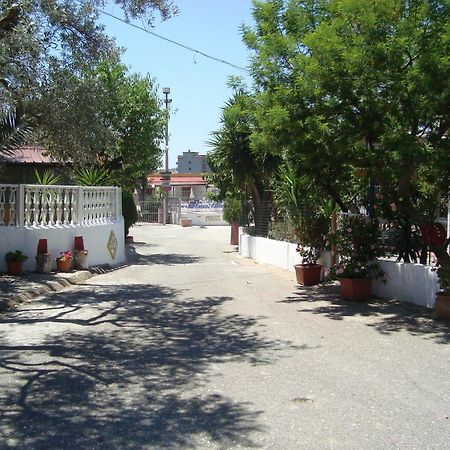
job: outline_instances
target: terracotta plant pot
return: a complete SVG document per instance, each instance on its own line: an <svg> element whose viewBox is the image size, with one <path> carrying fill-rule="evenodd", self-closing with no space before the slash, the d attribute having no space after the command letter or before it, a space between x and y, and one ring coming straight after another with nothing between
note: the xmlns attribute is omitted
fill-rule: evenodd
<svg viewBox="0 0 450 450"><path fill-rule="evenodd" d="M87 270L89 266L88 265L88 252L85 250L74 250L73 254L74 264L74 268L76 269L83 270Z"/></svg>
<svg viewBox="0 0 450 450"><path fill-rule="evenodd" d="M21 261L7 261L7 271L9 275L12 275L17 276L15 275L20 275L22 271L23 262Z"/></svg>
<svg viewBox="0 0 450 450"><path fill-rule="evenodd" d="M35 272L43 274L47 274L51 273L52 260L50 254L38 254L36 257L36 267Z"/></svg>
<svg viewBox="0 0 450 450"><path fill-rule="evenodd" d="M239 222L232 222L231 225L231 229L230 244L233 245L239 245Z"/></svg>
<svg viewBox="0 0 450 450"><path fill-rule="evenodd" d="M298 283L305 286L312 286L320 283L321 274L322 266L318 264L313 265L305 264L298 264L294 266L295 268L297 280Z"/></svg>
<svg viewBox="0 0 450 450"><path fill-rule="evenodd" d="M438 294L437 292L437 297L435 305L435 313L437 318L442 319L449 321L450 321L450 295L439 292Z"/></svg>
<svg viewBox="0 0 450 450"><path fill-rule="evenodd" d="M370 299L372 290L372 278L357 278L353 279L349 278L340 278L341 296L345 299L355 301L359 301L366 300Z"/></svg>
<svg viewBox="0 0 450 450"><path fill-rule="evenodd" d="M57 271L58 272L69 272L71 268L72 261L69 259L67 259L63 261L59 259L56 259Z"/></svg>

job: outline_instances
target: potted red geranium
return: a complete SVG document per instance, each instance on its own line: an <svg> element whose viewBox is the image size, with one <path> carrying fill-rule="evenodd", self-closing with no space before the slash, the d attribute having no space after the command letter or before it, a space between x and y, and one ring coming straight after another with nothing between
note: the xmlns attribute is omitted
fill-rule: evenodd
<svg viewBox="0 0 450 450"><path fill-rule="evenodd" d="M66 250L68 251L61 252L59 257L57 259L56 257L57 272L69 272L71 268L72 259L72 255L70 251Z"/></svg>

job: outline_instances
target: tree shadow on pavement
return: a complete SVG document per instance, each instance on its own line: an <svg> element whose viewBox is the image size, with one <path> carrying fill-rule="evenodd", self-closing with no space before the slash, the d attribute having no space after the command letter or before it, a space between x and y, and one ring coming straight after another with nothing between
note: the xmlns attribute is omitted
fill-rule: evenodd
<svg viewBox="0 0 450 450"><path fill-rule="evenodd" d="M130 246L126 251L127 262L130 264L147 265L178 265L196 263L201 261L204 259L201 257L189 255L179 254L156 253L148 255L144 255L138 252L137 252L135 248Z"/></svg>
<svg viewBox="0 0 450 450"><path fill-rule="evenodd" d="M195 448L211 442L224 448L234 445L253 447L252 433L263 430L258 421L261 411L255 411L250 404L233 401L222 393L200 391L211 376L208 365L233 360L252 364L267 363L279 357L276 352L290 346L290 342L265 339L255 331L257 318L220 314L220 307L229 297L184 298L181 291L154 285L131 285L127 286L103 286L97 291L95 286L87 286L73 291L55 294L49 298L35 301L31 307L7 314L3 319L0 337L0 436L5 448L30 448L34 449L63 448L73 449L98 448L124 449L139 448ZM14 342L9 332L16 329ZM42 326L42 332L36 335L37 326ZM17 329L22 337L17 339Z"/></svg>
<svg viewBox="0 0 450 450"><path fill-rule="evenodd" d="M372 327L381 333L386 334L402 331L406 331L413 335L422 336L444 344L450 342L450 327L448 323L434 319L434 311L427 308L412 304L395 300L386 300L374 297L368 301L362 302L347 301L341 298L337 283L309 287L297 286L296 292L279 302L284 303L298 303L304 305L304 309L300 309L299 312L323 315L334 320L342 320L347 317L358 316L367 318L366 325Z"/></svg>

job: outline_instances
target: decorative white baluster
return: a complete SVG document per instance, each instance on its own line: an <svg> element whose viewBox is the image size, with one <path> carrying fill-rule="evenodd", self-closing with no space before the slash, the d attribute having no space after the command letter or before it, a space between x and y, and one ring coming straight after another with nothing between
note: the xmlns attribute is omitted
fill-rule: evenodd
<svg viewBox="0 0 450 450"><path fill-rule="evenodd" d="M9 220L10 218L8 225L12 226L16 225L16 220L17 200L17 187L13 186L15 187L10 187L9 206L10 204L10 215Z"/></svg>
<svg viewBox="0 0 450 450"><path fill-rule="evenodd" d="M34 227L38 226L39 214L39 208L38 201L39 203L38 193L36 188L33 188L31 192L31 201L32 221L33 219L32 226Z"/></svg>
<svg viewBox="0 0 450 450"><path fill-rule="evenodd" d="M62 188L58 188L58 189L54 191L56 208L56 220L55 222L58 227L62 224L63 208L63 190Z"/></svg>
<svg viewBox="0 0 450 450"><path fill-rule="evenodd" d="M70 190L66 188L64 189L63 189L61 193L62 197L62 202L63 206L62 213L62 223L65 225L69 224L68 223L68 206L69 194Z"/></svg>
<svg viewBox="0 0 450 450"><path fill-rule="evenodd" d="M31 225L31 215L30 196L30 191L28 187L24 187L24 197L25 195L24 202L24 208L25 222L25 226L28 227Z"/></svg>
<svg viewBox="0 0 450 450"><path fill-rule="evenodd" d="M6 194L6 186L2 186L1 188L0 186L0 226L4 225L5 224L4 222L5 216L4 218L5 212L5 206L6 202L5 198Z"/></svg>
<svg viewBox="0 0 450 450"><path fill-rule="evenodd" d="M72 225L74 225L75 206L76 190L74 189L69 189L69 204L70 214L69 212L70 222L68 222Z"/></svg>
<svg viewBox="0 0 450 450"><path fill-rule="evenodd" d="M42 227L46 225L49 221L49 195L48 191L44 188L38 188L37 195L40 200L40 206L40 219L41 219L40 224Z"/></svg>

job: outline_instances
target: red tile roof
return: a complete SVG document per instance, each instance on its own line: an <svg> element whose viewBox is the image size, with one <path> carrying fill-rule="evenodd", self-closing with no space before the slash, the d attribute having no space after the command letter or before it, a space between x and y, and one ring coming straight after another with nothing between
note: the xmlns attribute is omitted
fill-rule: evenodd
<svg viewBox="0 0 450 450"><path fill-rule="evenodd" d="M194 174L171 174L171 178L170 183L173 186L181 186L204 185L208 185L207 181L204 180L201 174L196 175ZM150 174L147 178L149 185L160 186L161 184L161 174Z"/></svg>
<svg viewBox="0 0 450 450"><path fill-rule="evenodd" d="M50 156L45 154L45 148L41 146L25 146L21 148L15 150L3 156L8 163L25 164L55 164L59 162Z"/></svg>

